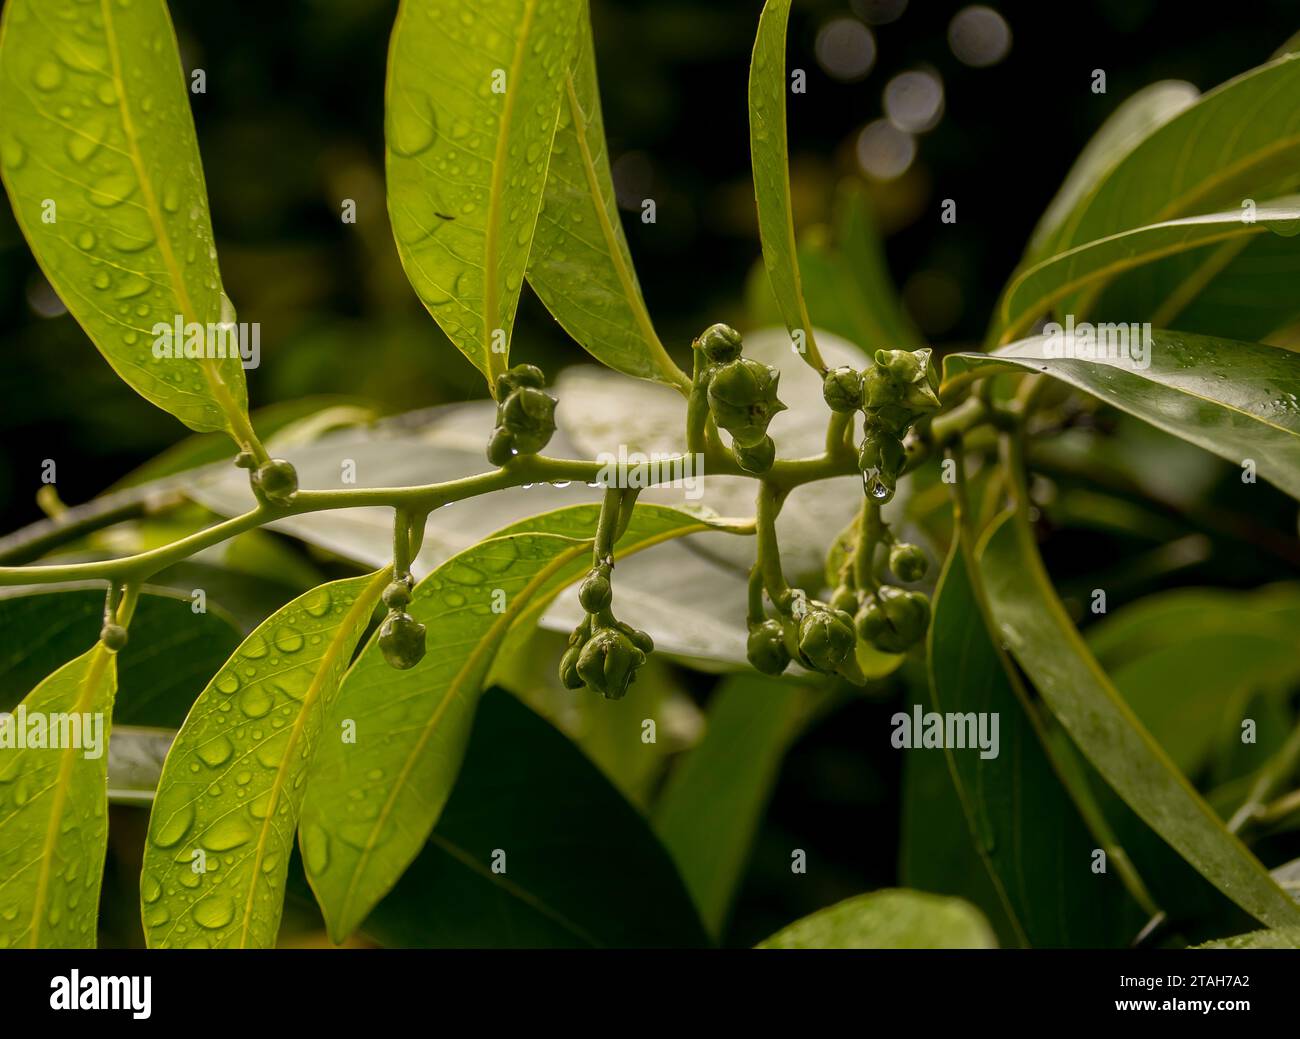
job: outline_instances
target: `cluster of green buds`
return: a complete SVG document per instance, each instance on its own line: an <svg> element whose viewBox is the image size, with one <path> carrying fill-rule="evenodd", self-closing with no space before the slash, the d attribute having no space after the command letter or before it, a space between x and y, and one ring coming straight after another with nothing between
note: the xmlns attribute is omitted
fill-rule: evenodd
<svg viewBox="0 0 1300 1039"><path fill-rule="evenodd" d="M733 455L741 468L752 474L762 474L770 469L775 459L775 445L767 430L772 418L787 407L777 397L780 373L777 368L742 356L742 338L736 330L724 324L715 324L706 329L692 344L697 353L695 392L704 394L708 410L717 426L731 434Z"/></svg>
<svg viewBox="0 0 1300 1039"><path fill-rule="evenodd" d="M519 454L536 454L548 443L556 428L554 414L557 402L555 398L544 392L545 378L541 370L532 364L520 364L498 375L495 384L497 407L496 424L488 444L487 456L492 465L502 466Z"/></svg>
<svg viewBox="0 0 1300 1039"><path fill-rule="evenodd" d="M579 587L579 599L586 615L570 636L569 645L561 661L559 670L561 681L566 688L576 690L584 686L613 700L623 698L654 645L650 635L616 619L612 611L611 563L601 562L592 568Z"/></svg>
<svg viewBox="0 0 1300 1039"><path fill-rule="evenodd" d="M235 466L251 470L250 483L255 496L261 503L282 507L290 505L298 489L298 478L294 466L285 459L269 459L259 465L251 452L242 450L235 459Z"/></svg>
<svg viewBox="0 0 1300 1039"><path fill-rule="evenodd" d="M878 583L866 588L858 588L848 584L841 584L832 595L832 603L840 609L853 614L853 622L858 636L881 652L893 654L903 653L922 641L928 628L931 614L929 598L922 592L904 589L889 583ZM928 570L928 557L918 545L895 541L889 549L888 569L900 584L913 583L923 580Z"/></svg>
<svg viewBox="0 0 1300 1039"><path fill-rule="evenodd" d="M861 410L865 417L864 434L859 453L859 464L867 497L883 504L892 498L906 459L903 441L914 421L940 408L938 372L931 360L931 349L914 350L876 350L872 364L861 372L845 366L829 371L824 378L823 391L826 402L834 411L848 413Z"/></svg>
<svg viewBox="0 0 1300 1039"><path fill-rule="evenodd" d="M792 589L776 604L780 616L751 622L747 644L747 657L752 666L764 674L781 675L793 659L809 670L827 674L840 673L852 676L857 668L854 659L856 640L852 615L834 605L808 598L802 590Z"/></svg>
<svg viewBox="0 0 1300 1039"><path fill-rule="evenodd" d="M395 577L385 588L382 594L382 601L389 610L379 629L378 640L381 651L390 666L399 670L407 670L419 663L426 653L426 626L416 621L406 610L411 600L414 581L410 573L406 572Z"/></svg>

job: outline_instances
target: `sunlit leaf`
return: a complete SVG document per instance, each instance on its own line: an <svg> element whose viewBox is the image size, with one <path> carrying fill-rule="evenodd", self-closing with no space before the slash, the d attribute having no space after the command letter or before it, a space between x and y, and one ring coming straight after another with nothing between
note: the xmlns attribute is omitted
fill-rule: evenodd
<svg viewBox="0 0 1300 1039"><path fill-rule="evenodd" d="M108 830L106 791L106 751L116 682L113 655L98 644L48 676L27 695L9 720L0 721L0 947L59 948L92 948L96 943L96 921ZM96 749L86 735L87 726L102 740ZM36 721L41 722L41 746L34 746ZM65 728L57 716L68 715Z"/></svg>
<svg viewBox="0 0 1300 1039"><path fill-rule="evenodd" d="M507 367L512 328L541 201L563 91L562 80L571 63L580 7L578 0L500 0L487 9L449 7L426 0L403 0L392 33L386 91L386 156L388 207L400 258L415 291L453 343L491 381Z"/></svg>
<svg viewBox="0 0 1300 1039"><path fill-rule="evenodd" d="M884 889L848 899L793 923L759 944L759 949L987 949L996 947L996 938L980 911L960 899L901 889Z"/></svg>
<svg viewBox="0 0 1300 1039"><path fill-rule="evenodd" d="M281 609L249 636L201 694L168 754L151 815L141 877L143 922L149 947L272 947L279 927L288 865L309 769L322 743L328 747L334 735L321 729L355 647L389 578L388 570L376 574L334 582L312 590Z"/></svg>
<svg viewBox="0 0 1300 1039"><path fill-rule="evenodd" d="M14 0L6 5L0 43L0 105L5 129L0 137L0 165L17 220L51 284L112 367L135 390L197 431L227 430L242 444L251 438L243 367L237 349L219 357L156 356L159 327L200 326L205 332L235 317L222 291L193 122L175 36L164 0L100 4L93 14L78 0ZM185 343L174 338L167 345L180 352Z"/></svg>

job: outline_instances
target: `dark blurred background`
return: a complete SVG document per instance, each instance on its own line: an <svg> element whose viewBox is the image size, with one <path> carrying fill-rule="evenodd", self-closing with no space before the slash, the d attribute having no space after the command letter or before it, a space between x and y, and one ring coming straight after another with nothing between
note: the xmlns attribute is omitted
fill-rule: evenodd
<svg viewBox="0 0 1300 1039"><path fill-rule="evenodd" d="M796 224L804 230L826 219L837 181L861 176L870 186L894 279L918 326L938 345L967 344L981 337L994 301L1039 215L1087 138L1127 95L1157 79L1188 79L1203 91L1264 60L1297 28L1296 0L1190 4L1186 0L996 1L977 11L955 0L799 0L792 17L788 66L807 70L807 92L789 101ZM362 397L390 412L483 394L482 380L442 336L405 282L389 232L383 189L383 83L394 0L170 0L186 67L206 69L207 93L192 97L224 280L243 320L262 324L262 367L248 374L253 407L332 392ZM759 254L748 160L746 82L760 0L592 0L606 126L628 234L648 304L664 339L682 357L692 334L716 319L745 324L744 289ZM41 459L58 459L60 496L70 504L86 500L187 433L120 382L52 297L13 221L7 201L0 206L0 319L7 362L0 374L0 510L5 531L36 519ZM759 846L783 877L751 869L729 939L750 943L804 912L849 894L896 882L897 754L864 764L864 733L885 731L895 705L860 701L806 735L787 761ZM554 369L583 357L525 288L512 354ZM796 889L783 868L790 847L804 847L818 868ZM657 202L657 222L641 223L638 204L648 196ZM944 198L957 201L957 223L939 220ZM345 197L357 201L357 223L339 219ZM1106 71L1106 93L1092 92L1094 69Z"/></svg>

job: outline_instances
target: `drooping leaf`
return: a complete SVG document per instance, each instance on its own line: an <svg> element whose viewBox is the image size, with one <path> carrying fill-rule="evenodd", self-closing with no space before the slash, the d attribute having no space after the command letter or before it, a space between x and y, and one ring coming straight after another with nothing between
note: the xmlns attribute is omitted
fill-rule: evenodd
<svg viewBox="0 0 1300 1039"><path fill-rule="evenodd" d="M993 336L999 344L1010 342L1029 329L1038 318L1054 310L1059 314L1075 312L1069 302L1098 282L1164 257L1222 243L1238 248L1245 245L1245 239L1270 231L1290 238L1300 231L1300 207L1293 198L1260 204L1251 221L1244 220L1241 208L1205 215L1183 218L1128 230L1054 254L1022 270L1012 281L1002 297ZM1300 243L1292 243L1292 248L1300 253Z"/></svg>
<svg viewBox="0 0 1300 1039"><path fill-rule="evenodd" d="M1052 588L1027 526L1013 518L1002 521L986 535L978 563L993 617L1009 649L1076 746L1132 810L1219 890L1260 921L1275 927L1300 925L1300 908L1280 889L1257 859L1213 812L1146 730L1091 656Z"/></svg>
<svg viewBox="0 0 1300 1039"><path fill-rule="evenodd" d="M16 218L48 280L114 370L141 395L197 431L228 430L239 443L250 440L244 372L238 352L222 357L157 356L154 348L162 330L193 324L208 329L235 318L222 290L207 205L206 190L176 40L164 0L97 5L93 12L76 0L14 0L6 5L0 41L0 107L4 128L0 141L0 165ZM174 338L167 345L180 352L185 343Z"/></svg>
<svg viewBox="0 0 1300 1039"><path fill-rule="evenodd" d="M113 655L98 644L42 680L25 698L10 718L0 721L0 948L90 948L95 946L98 902L107 842L106 753L116 683ZM38 721L41 746L33 745Z"/></svg>
<svg viewBox="0 0 1300 1039"><path fill-rule="evenodd" d="M902 889L883 889L850 898L791 924L759 944L760 949L986 949L996 948L996 939L985 918L971 905L959 899Z"/></svg>
<svg viewBox="0 0 1300 1039"><path fill-rule="evenodd" d="M394 673L373 641L364 649L344 681L342 693L325 726L329 737L321 746L303 813L301 842L307 874L335 941L350 934L390 889L419 852L438 819L455 782L467 744L478 698L496 653L513 622L576 579L588 567L597 512L589 506L555 512L517 524L451 558L417 585L407 612L427 628L428 656L411 670ZM619 559L637 550L711 527L711 522L673 509L640 505L618 546ZM337 739L342 725L355 725L356 742Z"/></svg>
<svg viewBox="0 0 1300 1039"><path fill-rule="evenodd" d="M142 914L149 947L271 947L274 943L282 912L285 880L309 770L320 746L331 742L322 728L356 644L369 621L390 573L380 573L334 582L312 590L281 609L249 636L201 694L168 754L151 815L141 877Z"/></svg>
<svg viewBox="0 0 1300 1039"><path fill-rule="evenodd" d="M571 64L580 4L575 0L502 0L485 9L447 7L429 0L403 0L392 31L386 91L386 157L388 208L401 261L414 290L450 339L491 383L506 368L515 313L541 202L562 94L563 75Z"/></svg>
<svg viewBox="0 0 1300 1039"><path fill-rule="evenodd" d="M1035 229L1026 252L1024 265L1040 259L1046 254L1047 246L1078 207L1087 200L1099 182L1146 137L1195 102L1200 94L1196 87L1184 81L1168 80L1154 83L1140 90L1121 103L1084 147Z"/></svg>
<svg viewBox="0 0 1300 1039"><path fill-rule="evenodd" d="M700 947L708 942L685 888L668 855L647 824L572 743L509 694L491 689L483 698L460 778L434 831L396 887L370 914L363 932L393 947L545 947L549 948Z"/></svg>
<svg viewBox="0 0 1300 1039"><path fill-rule="evenodd" d="M220 609L213 607L204 613L194 614L190 600L151 588L139 597L130 628L130 641L115 657L117 680L114 720L120 724L178 727L207 681L239 642L239 631ZM12 710L23 690L33 688L40 679L71 660L97 639L103 622L104 594L102 586L93 589L41 590L22 595L0 596L0 631L5 632L0 652L0 711Z"/></svg>
<svg viewBox="0 0 1300 1039"><path fill-rule="evenodd" d="M1043 745L1043 736L1011 686L1007 666L990 636L985 608L971 582L967 552L956 543L939 579L927 652L933 709L946 716L999 719L999 753L986 758L978 747L944 750L972 836L1021 941L1033 947L1094 947L1120 944L1140 927L1142 921L1115 871L1098 875L1090 868L1097 840L1085 823ZM935 753L916 748L911 754Z"/></svg>
<svg viewBox="0 0 1300 1039"><path fill-rule="evenodd" d="M1036 256L1050 255L1133 228L1240 205L1242 199L1274 197L1300 182L1300 112L1293 100L1300 87L1300 55L1289 55L1257 67L1212 90L1150 132L1103 174L1052 234L1043 239Z"/></svg>
<svg viewBox="0 0 1300 1039"><path fill-rule="evenodd" d="M808 363L819 370L825 367L818 350L801 285L790 191L786 118L786 33L791 0L767 0L761 14L751 62L749 84L750 142L753 177L764 263L787 329Z"/></svg>
<svg viewBox="0 0 1300 1039"><path fill-rule="evenodd" d="M1142 346L1139 331L1121 326L1120 333L1128 347L1088 357L1064 356L1058 347L1065 337L1039 336L1019 341L991 354L956 354L945 358L945 373L952 374L988 366L999 366L1051 375L1153 425L1241 466L1248 459L1255 461L1259 475L1292 496L1300 498L1300 355L1284 350L1253 344L1160 330L1152 332L1149 351ZM1138 367L1144 358L1149 366Z"/></svg>
<svg viewBox="0 0 1300 1039"><path fill-rule="evenodd" d="M709 707L704 738L676 767L654 811L654 828L670 851L711 936L720 936L784 754L807 718L811 691L789 682L781 682L754 674L730 678L714 695Z"/></svg>
<svg viewBox="0 0 1300 1039"><path fill-rule="evenodd" d="M567 333L596 359L625 374L689 388L689 379L668 356L647 311L620 219L602 120L594 44L584 1L574 65L564 72L559 116L534 243L527 270L528 281Z"/></svg>

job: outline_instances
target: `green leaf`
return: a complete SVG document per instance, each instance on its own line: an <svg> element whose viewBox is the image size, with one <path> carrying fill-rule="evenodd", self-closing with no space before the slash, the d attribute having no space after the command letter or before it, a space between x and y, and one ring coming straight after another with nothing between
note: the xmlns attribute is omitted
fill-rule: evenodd
<svg viewBox="0 0 1300 1039"><path fill-rule="evenodd" d="M1223 893L1262 922L1271 926L1293 926L1300 922L1300 908L1284 893L1245 845L1231 833L1152 738L1094 660L1055 595L1027 526L1014 519L1000 523L987 533L978 563L993 617L1010 650L1077 747L1135 813Z"/></svg>
<svg viewBox="0 0 1300 1039"><path fill-rule="evenodd" d="M0 105L5 129L0 138L0 166L17 220L48 280L114 370L141 395L197 431L228 430L240 444L251 441L244 374L239 354L221 358L155 357L156 326L172 329L178 321L210 328L235 318L222 290L207 205L206 190L175 36L164 0L98 4L93 16L79 0L14 0L6 5L0 35Z"/></svg>
<svg viewBox="0 0 1300 1039"><path fill-rule="evenodd" d="M487 11L455 10L424 0L403 0L392 31L386 89L386 159L388 208L401 261L414 290L446 334L491 383L508 365L509 341L541 201L561 101L563 75L570 65L578 23L578 0L499 0Z"/></svg>
<svg viewBox="0 0 1300 1039"><path fill-rule="evenodd" d="M365 934L393 947L641 947L700 947L708 943L687 893L669 857L646 823L572 743L508 693L493 689L483 696L460 778L432 835L394 890L375 909L364 926Z"/></svg>
<svg viewBox="0 0 1300 1039"><path fill-rule="evenodd" d="M1245 244L1244 239L1271 231L1289 238L1300 231L1300 206L1291 198L1258 205L1253 222L1244 222L1241 207L1218 213L1179 219L1128 230L1057 253L1021 271L1011 282L1002 298L992 337L999 343L1009 342L1025 332L1039 317L1053 311L1059 314L1076 312L1068 301L1097 283L1157 259L1218 243L1230 243L1236 249Z"/></svg>
<svg viewBox="0 0 1300 1039"><path fill-rule="evenodd" d="M341 694L325 728L332 735L321 746L303 812L301 842L306 871L335 942L352 933L413 860L436 823L455 782L466 747L479 694L504 637L516 620L572 582L588 567L597 511L591 506L579 506L523 521L449 559L417 585L407 612L427 628L428 656L410 671L393 672L374 641L367 645L346 677ZM639 506L618 547L619 557L686 534L712 529L712 522L664 507ZM355 723L356 743L333 738L346 720Z"/></svg>
<svg viewBox="0 0 1300 1039"><path fill-rule="evenodd" d="M802 288L793 220L789 175L786 118L786 33L791 0L767 0L761 14L750 67L749 98L751 159L763 258L777 302L789 333L796 344L803 337L803 357L818 371L826 367L819 353Z"/></svg>
<svg viewBox="0 0 1300 1039"><path fill-rule="evenodd" d="M274 944L283 906L284 885L309 769L322 741L322 726L354 650L391 573L387 571L324 585L287 604L248 637L199 697L169 752L153 809L140 880L146 940L150 947L269 947Z"/></svg>
<svg viewBox="0 0 1300 1039"><path fill-rule="evenodd" d="M140 595L131 623L128 645L116 655L117 692L113 718L117 723L177 727L211 676L241 640L232 620L210 603L208 613L194 614L190 598L150 588ZM22 595L0 596L0 630L6 634L0 653L0 711L13 710L21 690L33 688L40 679L74 658L97 640L103 623L104 591L102 585L91 589L41 590Z"/></svg>
<svg viewBox="0 0 1300 1039"><path fill-rule="evenodd" d="M1001 366L1051 375L1161 429L1239 465L1249 458L1256 463L1258 474L1295 498L1300 495L1300 354L1254 344L1159 330L1152 333L1147 368L1138 368L1123 347L1110 351L1118 356L1069 357L1058 348L1063 337L1040 336L1018 341L990 355L960 354L945 357L945 375ZM1138 333L1120 326L1129 350L1137 354Z"/></svg>
<svg viewBox="0 0 1300 1039"><path fill-rule="evenodd" d="M669 357L653 326L643 298L620 219L602 120L594 44L584 1L575 63L563 76L559 117L527 277L538 296L573 339L601 363L626 374L689 389L690 379Z"/></svg>
<svg viewBox="0 0 1300 1039"><path fill-rule="evenodd" d="M1100 181L1128 154L1149 135L1195 102L1200 94L1195 86L1184 81L1168 80L1152 84L1138 91L1119 105L1089 141L1078 157L1035 229L1026 252L1025 264L1043 258L1061 227L1089 197Z"/></svg>
<svg viewBox="0 0 1300 1039"><path fill-rule="evenodd" d="M977 748L944 750L973 839L1021 942L1036 947L1112 947L1130 937L1142 925L1116 871L1097 876L1089 867L1097 844L1045 749L1039 720L1029 715L1008 678L1009 660L1005 662L990 636L985 607L971 582L966 551L956 542L937 585L928 649L932 708L941 713L999 718L999 754L985 759Z"/></svg>
<svg viewBox="0 0 1300 1039"><path fill-rule="evenodd" d="M670 851L710 934L716 939L721 933L784 755L807 719L809 691L794 684L750 674L728 679L710 701L704 738L675 768L654 812L654 828Z"/></svg>
<svg viewBox="0 0 1300 1039"><path fill-rule="evenodd" d="M1207 764L1217 744L1231 737L1240 746L1240 723L1251 694L1263 688L1281 694L1300 679L1300 658L1296 655L1295 631L1300 619L1300 592L1292 585L1280 585L1252 594L1216 589L1181 589L1152 595L1115 610L1087 630L1087 642L1123 697L1183 773L1194 776Z"/></svg>
<svg viewBox="0 0 1300 1039"><path fill-rule="evenodd" d="M759 944L759 949L988 949L996 947L996 940L985 918L974 907L959 899L903 889L883 889L850 898L796 921Z"/></svg>
<svg viewBox="0 0 1300 1039"><path fill-rule="evenodd" d="M1300 181L1300 111L1293 101L1300 88L1300 55L1290 55L1250 70L1208 93L1151 132L1104 173L1053 233L1045 238L1035 256L1045 256L1138 227L1239 205L1246 198L1265 198L1279 194Z"/></svg>
<svg viewBox="0 0 1300 1039"><path fill-rule="evenodd" d="M0 948L91 948L95 945L98 902L107 842L106 754L116 682L113 655L99 644L63 666L36 686L0 730ZM51 742L60 721L50 715L80 716L80 725L103 723L97 755L76 727L68 730L74 739L61 738L62 747L17 745L20 734L29 745L36 732L31 723L44 714L42 743Z"/></svg>

